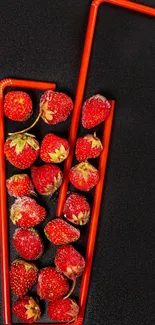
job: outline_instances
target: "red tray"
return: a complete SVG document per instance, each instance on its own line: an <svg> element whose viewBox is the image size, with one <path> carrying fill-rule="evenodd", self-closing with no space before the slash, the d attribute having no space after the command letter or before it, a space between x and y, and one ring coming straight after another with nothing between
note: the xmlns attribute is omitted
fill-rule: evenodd
<svg viewBox="0 0 155 325"><path fill-rule="evenodd" d="M1 189L1 214L2 252L2 280L3 302L3 306L4 324L11 324L10 292L9 277L9 265L8 242L8 232L6 231L8 228L7 215L6 192L6 188L5 184L6 180L5 173L5 160L3 151L4 137L4 130L3 107L3 101L4 93L7 87L13 86L19 88L30 88L46 90L49 89L55 89L56 85L52 83L47 83L31 81L19 80L7 79L1 81L0 86L0 127L2 131L0 139L0 163L1 177L0 181ZM100 208L101 201L102 195L102 191L105 173L108 154L108 150L110 141L110 137L114 112L114 101L111 101L112 110L109 116L104 125L104 129L102 143L104 148L103 152L100 157L99 164L100 181L96 187L95 191L94 202L93 206L88 238L86 258L86 266L85 271L83 275L80 294L79 303L81 307L78 319L74 324L81 324L83 318L82 314L86 301L86 293L88 289L94 247ZM64 203L68 188L68 182L66 187L66 182L68 179L68 174L67 170L69 167L66 160L66 163L64 167L64 181L61 187L59 197L56 216L62 216L62 212ZM74 119L75 114L72 119L70 133L71 138L71 130L73 126ZM69 156L68 162L71 163L71 155Z"/></svg>
<svg viewBox="0 0 155 325"><path fill-rule="evenodd" d="M8 228L7 215L6 192L6 180L5 169L4 146L4 124L3 105L3 101L4 93L7 87L11 87L26 88L44 90L52 89L53 91L56 87L55 83L32 81L12 79L8 78L10 79L5 79L0 82L0 132L1 130L0 137L0 197L1 219L0 227L1 235L1 241L2 263L1 262L2 270L2 299L3 312L4 324L11 324L10 296L9 275L9 265L8 242Z"/></svg>
<svg viewBox="0 0 155 325"><path fill-rule="evenodd" d="M71 148L70 153L64 165L64 180L60 190L60 192L57 209L57 216L61 216L68 188L68 174L72 164L74 149L79 123L81 107L84 93L90 57L98 10L100 4L106 2L146 14L153 16L155 16L155 9L141 5L125 0L94 0L91 6L86 37L83 53L81 66L73 114L71 124L69 140ZM0 128L1 132L0 137L0 165L1 177L0 181L1 195L1 217L2 267L2 280L3 306L4 324L11 324L10 295L9 279L8 274L9 269L8 260L8 244L6 203L5 172L5 163L3 147L4 147L4 131L3 108L3 99L4 89L9 86L23 87L27 88L44 89L55 88L54 84L31 81L17 80L8 79L0 83ZM79 301L80 311L77 320L72 324L76 325L80 325L83 323L86 304L93 257L100 209L105 174L108 155L108 152L114 112L114 101L111 101L112 108L109 116L104 125L103 142L104 149L100 157L99 166L100 180L95 190L95 194L90 225L85 259L86 261L86 267L82 279Z"/></svg>

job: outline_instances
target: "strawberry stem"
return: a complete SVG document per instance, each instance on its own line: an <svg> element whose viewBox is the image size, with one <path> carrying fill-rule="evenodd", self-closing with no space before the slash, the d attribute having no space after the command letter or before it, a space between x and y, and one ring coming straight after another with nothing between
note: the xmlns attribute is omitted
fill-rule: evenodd
<svg viewBox="0 0 155 325"><path fill-rule="evenodd" d="M30 194L33 196L38 197L37 193L33 190L32 190Z"/></svg>
<svg viewBox="0 0 155 325"><path fill-rule="evenodd" d="M72 286L69 292L68 293L63 299L66 299L70 297L74 290L76 285L76 279L77 278L73 279Z"/></svg>
<svg viewBox="0 0 155 325"><path fill-rule="evenodd" d="M70 324L76 321L77 317L75 318L74 318L70 321L66 323L66 325Z"/></svg>
<svg viewBox="0 0 155 325"><path fill-rule="evenodd" d="M42 110L41 109L36 119L32 124L33 125L31 125L25 129L23 130L12 133L9 133L9 135L14 135L21 134L26 132L35 126L36 124L39 120L42 114Z"/></svg>

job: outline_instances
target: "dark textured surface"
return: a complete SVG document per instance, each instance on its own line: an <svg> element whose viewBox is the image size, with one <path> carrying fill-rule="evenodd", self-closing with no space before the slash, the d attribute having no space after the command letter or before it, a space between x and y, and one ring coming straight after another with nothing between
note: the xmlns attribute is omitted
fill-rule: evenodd
<svg viewBox="0 0 155 325"><path fill-rule="evenodd" d="M154 309L155 301L155 273L154 242L155 238L154 199L155 187L154 183L155 171L154 165L155 155L154 145L155 127L155 113L154 109L155 97L154 85L155 65L155 43L154 39L155 31L155 19L107 5L104 5L100 8L88 79L85 97L100 92L117 101L106 180L95 253L88 301L84 325L153 325L155 321L155 313ZM0 23L0 79L9 77L52 81L56 81L59 90L64 90L74 98L75 94L90 0L74 2L70 0L66 1L17 1L5 0L0 3L1 18ZM154 1L144 0L140 2L149 5L154 5ZM57 128L57 132L63 133L65 131Z"/></svg>

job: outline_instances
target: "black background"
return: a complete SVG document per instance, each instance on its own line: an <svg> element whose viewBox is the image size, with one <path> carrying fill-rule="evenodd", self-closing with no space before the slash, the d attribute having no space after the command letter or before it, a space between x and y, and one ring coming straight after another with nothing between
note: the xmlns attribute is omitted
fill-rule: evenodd
<svg viewBox="0 0 155 325"><path fill-rule="evenodd" d="M155 191L154 179L155 173L154 163L155 159L155 88L154 84L155 66L155 19L105 4L100 7L85 96L86 97L99 92L117 101L103 200L98 232L90 287L84 325L155 325L155 243L154 195ZM70 1L54 1L6 0L0 2L0 79L9 77L50 81L55 81L59 90L64 90L74 98L75 94L86 27L90 1L86 0ZM140 2L149 5L154 5L154 0Z"/></svg>

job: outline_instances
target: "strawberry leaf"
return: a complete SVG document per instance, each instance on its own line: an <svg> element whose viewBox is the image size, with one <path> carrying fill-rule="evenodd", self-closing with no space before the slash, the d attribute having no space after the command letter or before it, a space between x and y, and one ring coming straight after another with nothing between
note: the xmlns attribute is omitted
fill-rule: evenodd
<svg viewBox="0 0 155 325"><path fill-rule="evenodd" d="M32 149L38 150L39 148L39 147L35 140L29 137L30 138L27 138L26 142L32 147L34 148Z"/></svg>

